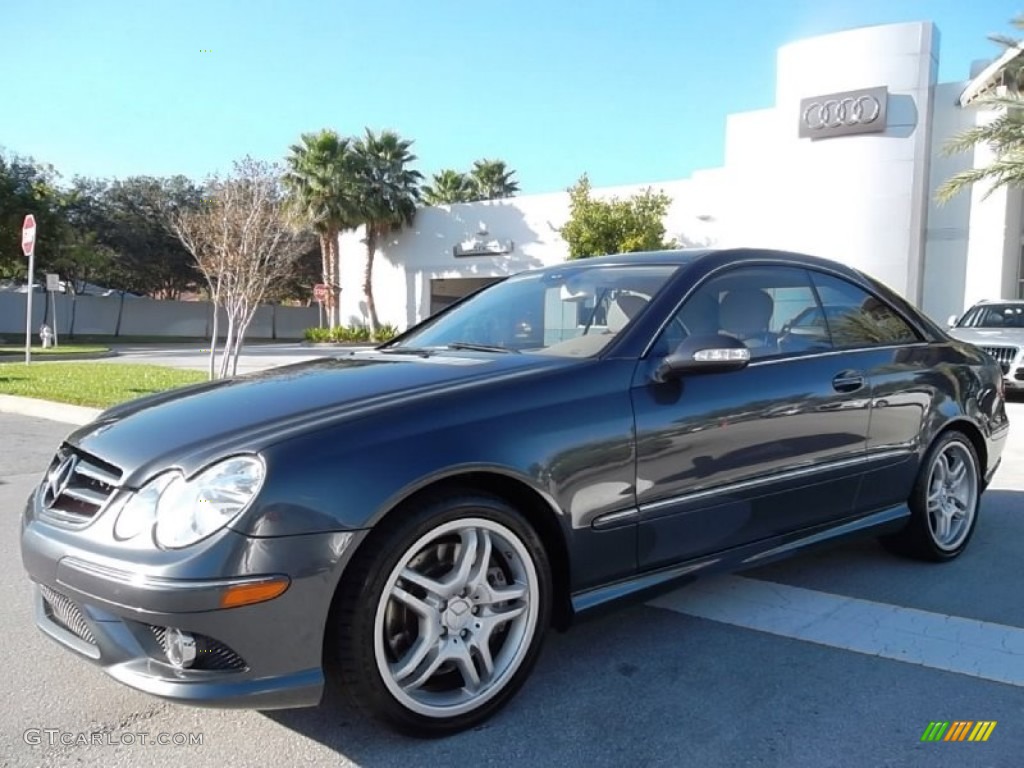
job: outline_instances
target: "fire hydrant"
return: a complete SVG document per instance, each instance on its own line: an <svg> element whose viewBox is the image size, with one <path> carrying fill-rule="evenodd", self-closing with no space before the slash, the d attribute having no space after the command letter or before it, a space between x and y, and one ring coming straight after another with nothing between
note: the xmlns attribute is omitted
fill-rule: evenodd
<svg viewBox="0 0 1024 768"><path fill-rule="evenodd" d="M39 333L43 348L48 348L53 346L53 332L48 325L44 324L39 328Z"/></svg>

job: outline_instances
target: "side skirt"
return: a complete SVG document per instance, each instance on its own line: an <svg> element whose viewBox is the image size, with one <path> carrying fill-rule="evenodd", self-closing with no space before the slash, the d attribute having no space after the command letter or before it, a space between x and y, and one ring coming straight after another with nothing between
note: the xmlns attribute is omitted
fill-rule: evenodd
<svg viewBox="0 0 1024 768"><path fill-rule="evenodd" d="M703 576L726 572L734 572L762 566L813 549L834 545L842 540L881 535L898 531L905 525L911 513L905 503L866 515L827 525L804 530L727 550L661 569L642 573L630 578L574 594L571 599L574 618L590 618L620 607L620 603L644 601Z"/></svg>

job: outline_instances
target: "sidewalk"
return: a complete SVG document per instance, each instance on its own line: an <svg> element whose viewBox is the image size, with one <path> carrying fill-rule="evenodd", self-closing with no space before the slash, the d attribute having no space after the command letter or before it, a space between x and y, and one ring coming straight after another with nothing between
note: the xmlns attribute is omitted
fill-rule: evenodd
<svg viewBox="0 0 1024 768"><path fill-rule="evenodd" d="M78 426L90 423L101 413L102 409L79 406L19 396L0 394L0 413L11 413L50 420Z"/></svg>

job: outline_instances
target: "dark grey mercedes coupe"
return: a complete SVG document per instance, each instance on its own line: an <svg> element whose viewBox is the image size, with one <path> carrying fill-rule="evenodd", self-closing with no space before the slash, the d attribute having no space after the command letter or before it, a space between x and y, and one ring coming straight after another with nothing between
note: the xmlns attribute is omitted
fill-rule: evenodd
<svg viewBox="0 0 1024 768"><path fill-rule="evenodd" d="M862 273L831 261L787 252L746 249L642 253L586 259L513 276L471 295L380 347L150 396L111 409L67 437L25 509L21 533L22 560L34 585L37 624L51 638L100 665L117 680L160 697L196 705L269 709L318 705L326 684L336 684L368 712L404 732L437 736L476 725L503 706L527 679L547 631L621 598L640 598L707 573L749 567L858 534L877 536L893 551L932 561L950 561L965 549L977 524L980 498L998 467L1008 430L1001 367L983 351L953 338L895 293Z"/></svg>

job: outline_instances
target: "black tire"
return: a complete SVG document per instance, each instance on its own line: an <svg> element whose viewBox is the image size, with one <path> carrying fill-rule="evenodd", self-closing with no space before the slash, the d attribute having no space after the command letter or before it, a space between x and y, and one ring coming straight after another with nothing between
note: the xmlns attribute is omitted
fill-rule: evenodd
<svg viewBox="0 0 1024 768"><path fill-rule="evenodd" d="M552 601L552 579L549 561L541 539L525 519L502 498L473 491L458 491L421 499L387 516L361 547L343 574L328 626L325 657L331 681L365 713L404 734L426 738L441 737L471 728L493 716L514 696L529 675L539 655L550 620ZM437 583L456 572L442 554L450 551L454 559L469 544L449 545L447 536L472 537L475 563L480 563L484 538L499 545L490 550L487 569L473 568L487 582L473 594L449 595L442 604L436 594L396 575L400 564L413 563ZM405 642L411 633L417 635L402 652L411 656L419 639L444 655L456 647L462 658L445 663L453 669L435 675L412 693L403 690L387 661L379 663L379 656L398 655L391 643ZM442 683L453 689L468 681L461 663L468 659L482 679L486 675L480 645L486 645L493 670L503 657L514 660L479 697L480 703L464 702L452 707L435 707L428 713L413 707L432 708L414 697L468 696L457 689L432 693L429 689ZM495 602L492 590L527 583L533 574L537 588L524 587L527 597L522 601ZM416 617L409 607L391 595L400 583L404 594L412 593L421 608L429 603L438 621ZM487 622L491 605L517 608L521 604L529 606L502 631L500 620ZM436 532L443 537L421 549L417 543ZM423 633L428 624L444 635L432 640ZM410 559L410 551L415 545L423 560ZM476 601L481 592L491 597L490 603ZM448 526L461 526L459 532L445 533Z"/></svg>
<svg viewBox="0 0 1024 768"><path fill-rule="evenodd" d="M942 434L930 448L923 462L908 502L911 512L911 517L906 527L897 533L880 538L881 543L889 550L900 555L931 562L948 562L958 557L966 548L972 537L977 524L982 490L982 472L977 453L970 439L961 431L954 429ZM928 497L937 463L950 455L959 456L972 478L973 492L965 489L964 494L970 507L969 518L962 529L945 544L940 541L930 514Z"/></svg>

